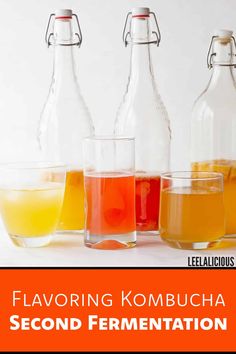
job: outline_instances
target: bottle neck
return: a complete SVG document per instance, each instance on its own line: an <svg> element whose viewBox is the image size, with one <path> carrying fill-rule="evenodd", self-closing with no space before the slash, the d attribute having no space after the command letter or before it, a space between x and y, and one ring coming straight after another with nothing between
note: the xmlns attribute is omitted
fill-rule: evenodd
<svg viewBox="0 0 236 354"><path fill-rule="evenodd" d="M55 80L71 81L76 79L76 71L75 66L74 51L78 47L71 45L73 42L73 35L71 22L70 18L66 20L56 20L54 27L54 66L53 75Z"/></svg>
<svg viewBox="0 0 236 354"><path fill-rule="evenodd" d="M133 44L132 46L131 53L130 72L130 76L132 77L149 78L147 77L153 76L153 72L151 59L150 48L148 44L146 45L142 44L142 45Z"/></svg>
<svg viewBox="0 0 236 354"><path fill-rule="evenodd" d="M150 42L150 37L149 18L133 18L131 22L130 35L131 33L131 45L132 47L131 52L130 73L130 77L137 77L148 78L153 76L152 62L151 61L150 44L147 43Z"/></svg>
<svg viewBox="0 0 236 354"><path fill-rule="evenodd" d="M235 89L235 82L232 70L232 66L225 66L214 64L213 65L213 70L212 74L208 88L210 89L214 89L216 87L220 86L222 90L226 87L229 88L230 86Z"/></svg>

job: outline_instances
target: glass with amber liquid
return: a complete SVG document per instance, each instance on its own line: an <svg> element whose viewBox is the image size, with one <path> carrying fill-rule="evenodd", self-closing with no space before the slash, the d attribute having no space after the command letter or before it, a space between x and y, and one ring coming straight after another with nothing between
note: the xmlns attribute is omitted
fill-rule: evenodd
<svg viewBox="0 0 236 354"><path fill-rule="evenodd" d="M206 249L214 247L218 244L225 233L225 217L223 195L223 177L221 173L199 172L174 172L161 175L161 197L160 220L160 234L162 239L168 244L173 247L183 249Z"/></svg>
<svg viewBox="0 0 236 354"><path fill-rule="evenodd" d="M123 137L95 137L93 138L86 138L84 142L84 167L86 202L85 245L92 248L103 249L118 249L127 248L135 246L136 242L135 203L135 187L134 164L134 139Z"/></svg>

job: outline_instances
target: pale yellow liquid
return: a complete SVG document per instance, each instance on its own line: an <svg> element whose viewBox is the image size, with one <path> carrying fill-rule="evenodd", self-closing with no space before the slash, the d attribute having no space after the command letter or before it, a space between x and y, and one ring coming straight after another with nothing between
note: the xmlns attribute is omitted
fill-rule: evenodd
<svg viewBox="0 0 236 354"><path fill-rule="evenodd" d="M63 184L57 183L48 183L39 187L23 189L4 189L0 190L0 206L2 218L8 233L13 236L36 237L52 234L56 229L59 219L63 200L64 188Z"/></svg>

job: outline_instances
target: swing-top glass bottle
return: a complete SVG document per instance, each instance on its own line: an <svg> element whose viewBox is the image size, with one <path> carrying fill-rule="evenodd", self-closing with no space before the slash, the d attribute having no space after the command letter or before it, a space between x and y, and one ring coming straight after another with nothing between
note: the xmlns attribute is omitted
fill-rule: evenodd
<svg viewBox="0 0 236 354"><path fill-rule="evenodd" d="M212 75L206 89L204 91L196 101L193 108L191 123L191 154L192 170L197 171L212 171L224 173L224 196L226 223L226 235L236 235L236 134L236 86L233 74L233 69L235 65L236 42L233 36L233 32L229 30L217 30L212 38L208 54L208 66L212 71Z"/></svg>
<svg viewBox="0 0 236 354"><path fill-rule="evenodd" d="M131 51L130 72L126 91L118 112L115 124L115 134L120 135L129 135L135 137L135 158L136 180L136 227L138 232L157 232L158 228L160 189L160 173L168 171L169 167L170 141L170 131L168 115L157 89L152 65L150 48L152 44L159 46L161 37L156 17L154 13L147 8L134 8L127 16L123 34L123 39L126 46L130 43Z"/></svg>
<svg viewBox="0 0 236 354"><path fill-rule="evenodd" d="M59 162L67 165L66 187L62 212L58 228L61 231L74 231L83 230L84 226L84 184L82 159L82 142L83 138L94 133L94 129L88 109L81 94L76 74L75 63L75 55L82 42L82 36L79 21L77 15L72 13L72 10L66 9L59 10L50 16L45 38L48 45L53 47L54 51L54 63L52 80L47 100L43 109L40 121L38 137L43 156L47 160Z"/></svg>

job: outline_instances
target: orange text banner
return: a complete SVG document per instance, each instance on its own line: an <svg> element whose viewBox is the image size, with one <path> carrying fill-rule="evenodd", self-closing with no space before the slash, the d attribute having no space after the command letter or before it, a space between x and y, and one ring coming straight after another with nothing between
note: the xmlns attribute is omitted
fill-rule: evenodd
<svg viewBox="0 0 236 354"><path fill-rule="evenodd" d="M1 286L0 297L0 350L15 351L144 351L236 351L236 300L235 269L206 269L202 270L184 269L0 269Z"/></svg>

